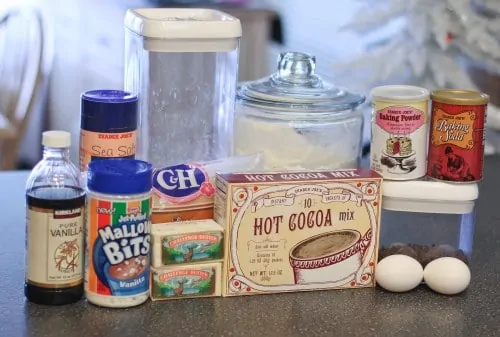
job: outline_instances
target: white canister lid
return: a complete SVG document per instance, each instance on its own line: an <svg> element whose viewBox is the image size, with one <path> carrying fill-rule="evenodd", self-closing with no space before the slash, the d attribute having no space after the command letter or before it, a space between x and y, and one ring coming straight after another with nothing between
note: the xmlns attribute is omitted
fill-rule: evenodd
<svg viewBox="0 0 500 337"><path fill-rule="evenodd" d="M415 86L407 85L388 85L376 87L371 90L371 94L372 100L380 101L395 102L418 102L428 100L430 96L430 93L427 89Z"/></svg>
<svg viewBox="0 0 500 337"><path fill-rule="evenodd" d="M125 27L132 32L149 40L160 40L158 41L148 41L147 50L163 51L162 45L168 42L164 47L167 51L194 51L196 45L204 51L211 48L215 51L234 50L238 44L235 41L241 37L242 31L240 20L230 15L220 11L209 9L185 8L142 8L128 10L125 16L124 23ZM180 40L190 40L190 44L186 46L184 41L180 47L175 48L176 39L178 44Z"/></svg>
<svg viewBox="0 0 500 337"><path fill-rule="evenodd" d="M429 213L441 213L462 214L471 212L478 197L479 192L477 183L463 184L454 184L422 179L423 180L399 181L384 181L382 187L382 193L383 197L382 208L397 211L426 212Z"/></svg>

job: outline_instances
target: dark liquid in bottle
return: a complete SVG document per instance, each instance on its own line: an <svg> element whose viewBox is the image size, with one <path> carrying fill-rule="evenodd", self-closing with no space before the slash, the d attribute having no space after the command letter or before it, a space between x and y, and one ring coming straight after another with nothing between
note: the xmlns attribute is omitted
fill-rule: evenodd
<svg viewBox="0 0 500 337"><path fill-rule="evenodd" d="M27 191L26 200L28 207L33 207L54 210L70 210L78 208L82 208L82 215L84 211L85 202L85 193L82 189L74 188L65 188L40 187ZM26 279L24 288L26 298L30 301L38 304L51 305L62 305L76 302L82 298L84 289L83 281L74 286L61 288L49 288L33 285ZM36 223L31 223L30 226L36 226ZM44 240L44 238L37 238L40 240ZM78 266L81 268L84 266Z"/></svg>

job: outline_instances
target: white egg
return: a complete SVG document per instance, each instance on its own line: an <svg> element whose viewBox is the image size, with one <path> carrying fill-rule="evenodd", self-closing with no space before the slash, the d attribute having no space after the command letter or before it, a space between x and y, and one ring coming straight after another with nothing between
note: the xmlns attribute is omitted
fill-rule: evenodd
<svg viewBox="0 0 500 337"><path fill-rule="evenodd" d="M462 292L467 288L470 283L471 277L471 273L469 267L462 261L456 258L450 257L443 257L432 261L426 265L424 272L424 280L427 286L436 292L447 295L454 295Z"/></svg>
<svg viewBox="0 0 500 337"><path fill-rule="evenodd" d="M375 278L378 285L386 290L393 292L404 292L412 290L422 282L423 276L423 269L420 263L415 259L406 255L396 254L384 258L376 265Z"/></svg>

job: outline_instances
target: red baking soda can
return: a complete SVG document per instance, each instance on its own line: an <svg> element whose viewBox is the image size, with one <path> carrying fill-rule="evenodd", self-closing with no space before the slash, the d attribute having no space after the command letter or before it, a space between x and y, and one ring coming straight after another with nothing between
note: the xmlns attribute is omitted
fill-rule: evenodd
<svg viewBox="0 0 500 337"><path fill-rule="evenodd" d="M489 95L480 92L469 90L461 90L444 89L433 91L430 96L432 103L431 123L428 156L427 176L434 179L457 183L469 183L481 181L483 173L485 125L487 106L489 102Z"/></svg>

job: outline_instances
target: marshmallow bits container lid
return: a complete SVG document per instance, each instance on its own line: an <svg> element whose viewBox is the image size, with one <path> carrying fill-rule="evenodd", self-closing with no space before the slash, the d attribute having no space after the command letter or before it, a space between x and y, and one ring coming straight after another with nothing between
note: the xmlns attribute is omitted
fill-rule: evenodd
<svg viewBox="0 0 500 337"><path fill-rule="evenodd" d="M87 176L87 186L90 191L104 194L121 195L132 195L145 193L151 191L152 187L152 165L144 161L133 159L108 159L89 162Z"/></svg>

